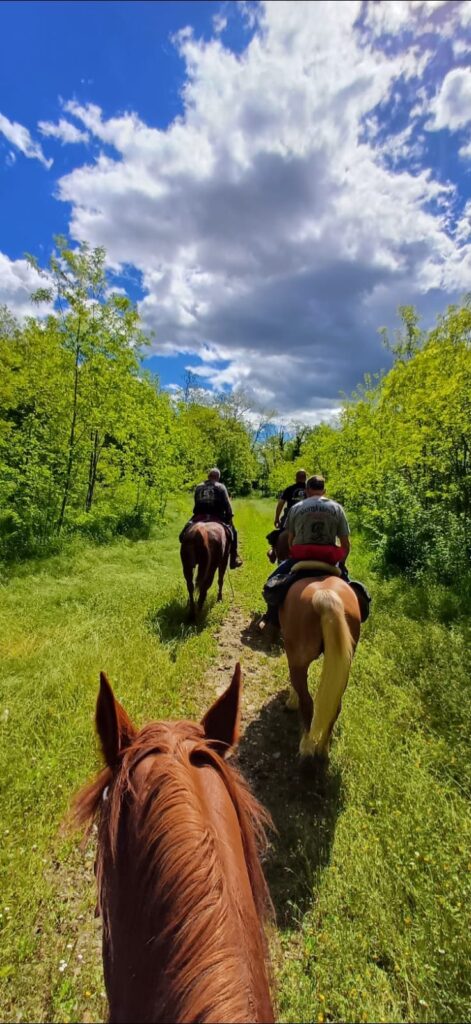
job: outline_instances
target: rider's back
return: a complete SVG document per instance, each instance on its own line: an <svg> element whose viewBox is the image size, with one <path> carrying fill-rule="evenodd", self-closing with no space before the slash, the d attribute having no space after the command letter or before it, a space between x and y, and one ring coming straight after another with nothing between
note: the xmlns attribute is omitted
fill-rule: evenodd
<svg viewBox="0 0 471 1024"><path fill-rule="evenodd" d="M229 501L227 491L224 485L219 482L211 480L207 480L198 485L195 490L195 494L194 515L212 515L225 521L227 514Z"/></svg>
<svg viewBox="0 0 471 1024"><path fill-rule="evenodd" d="M334 545L337 537L345 536L350 532L343 508L339 503L329 498L313 496L293 506L289 513L288 528L294 535L294 545Z"/></svg>

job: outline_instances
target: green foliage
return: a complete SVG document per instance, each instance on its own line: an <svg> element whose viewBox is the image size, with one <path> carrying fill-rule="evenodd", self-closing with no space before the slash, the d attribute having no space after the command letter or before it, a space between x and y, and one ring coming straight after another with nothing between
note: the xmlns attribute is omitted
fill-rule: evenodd
<svg viewBox="0 0 471 1024"><path fill-rule="evenodd" d="M47 282L33 297L38 306L47 301L54 310L44 317L31 317L20 326L6 308L0 311L0 557L11 558L53 550L61 534L76 531L103 543L117 533L148 535L151 523L163 515L169 495L184 487L193 487L212 464L219 464L227 485L234 491L248 491L257 470L249 430L229 401L209 404L204 392L189 404L183 395L175 402L159 388L158 380L141 369L146 344L136 308L126 296L113 291L106 273L105 250L81 245L75 250L59 237L47 273L28 257Z"/></svg>
<svg viewBox="0 0 471 1024"><path fill-rule="evenodd" d="M470 997L470 767L469 633L461 602L445 587L396 578L384 581L371 570L371 556L361 536L353 537L352 572L367 583L373 594L372 614L362 633L334 736L331 762L325 786L302 778L297 769L298 722L283 711L280 694L288 684L285 652L254 643L250 612L262 609L261 586L268 570L264 537L272 521L272 502L257 500L235 502L245 569L232 574L223 605L211 602L203 629L188 625L185 615L185 591L176 538L191 501L168 509L168 522L146 542L123 539L99 548L75 537L59 555L11 568L8 582L0 588L0 769L2 781L0 868L2 872L0 1002L4 1021L104 1021L106 1016L101 957L101 920L95 920L94 834L84 848L81 835L67 835L62 825L74 791L96 771L99 758L92 722L100 669L105 669L132 719L139 725L154 718L201 717L240 658L245 676L240 764L277 824L265 866L277 913L277 928L271 932L278 1021L420 1022L469 1020ZM313 689L321 666L310 670Z"/></svg>
<svg viewBox="0 0 471 1024"><path fill-rule="evenodd" d="M312 429L301 445L300 457L293 465L289 446L272 437L264 445L262 454L269 490L274 494L293 477L293 470L303 462L309 472L323 472L328 481L329 493L345 503L347 510L369 534L383 565L416 572L427 570L446 579L464 578L471 549L470 507L471 493L471 303L467 299L461 307L450 307L427 337L419 330L417 313L410 307L401 307L403 327L394 344L388 344L397 359L389 373L376 377L366 376L363 383L343 405L337 425L323 424Z"/></svg>

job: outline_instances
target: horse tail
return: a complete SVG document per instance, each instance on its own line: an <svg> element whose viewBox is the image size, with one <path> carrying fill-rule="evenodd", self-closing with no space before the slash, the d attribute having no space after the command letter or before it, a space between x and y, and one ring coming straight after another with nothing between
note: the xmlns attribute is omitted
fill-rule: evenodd
<svg viewBox="0 0 471 1024"><path fill-rule="evenodd" d="M211 555L208 536L206 530L198 530L197 553L197 557L198 571L196 581L196 585L200 593L209 575L211 561Z"/></svg>
<svg viewBox="0 0 471 1024"><path fill-rule="evenodd" d="M324 652L321 676L315 700L315 711L311 735L319 750L327 749L332 729L340 709L341 698L347 685L353 652L353 640L348 626L342 601L338 594L333 590L319 589L312 595L312 606L315 614L320 620Z"/></svg>

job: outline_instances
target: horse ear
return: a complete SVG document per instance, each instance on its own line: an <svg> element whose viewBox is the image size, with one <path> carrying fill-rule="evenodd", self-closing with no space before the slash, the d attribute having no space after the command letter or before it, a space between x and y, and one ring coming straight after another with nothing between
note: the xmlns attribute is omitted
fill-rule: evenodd
<svg viewBox="0 0 471 1024"><path fill-rule="evenodd" d="M238 742L241 704L242 678L240 663L237 663L234 672L232 680L229 686L215 702L207 712L202 720L206 738L221 742L229 748L233 746Z"/></svg>
<svg viewBox="0 0 471 1024"><path fill-rule="evenodd" d="M136 731L127 714L119 702L115 699L112 688L105 673L100 672L100 688L97 700L95 721L105 760L109 767L114 768L120 754L130 743L135 735Z"/></svg>

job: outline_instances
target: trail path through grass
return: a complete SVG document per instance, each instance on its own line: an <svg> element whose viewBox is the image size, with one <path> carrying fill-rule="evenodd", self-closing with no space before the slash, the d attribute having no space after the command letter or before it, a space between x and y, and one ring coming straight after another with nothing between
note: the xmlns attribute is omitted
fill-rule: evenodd
<svg viewBox="0 0 471 1024"><path fill-rule="evenodd" d="M470 840L468 735L471 722L465 627L459 617L459 602L444 590L383 581L371 575L368 552L355 540L352 571L369 583L374 594L374 612L363 633L336 731L330 769L324 786L302 782L296 769L297 720L282 709L287 673L283 651L265 648L251 625L262 605L260 590L268 569L264 539L273 512L269 502L246 501L236 503L245 566L227 580L224 605L212 605L200 629L187 626L176 536L182 515L175 514L151 542L113 544L106 548L78 547L57 558L23 567L3 586L0 616L2 665L1 703L2 869L0 1019L11 1021L102 1021L105 1015L100 948L101 923L94 918L93 837L83 850L76 836L65 837L60 827L71 795L98 765L92 726L99 668L106 668L118 695L138 724L155 717L199 716L230 678L237 659L244 669L244 712L240 764L260 799L270 808L277 829L266 866L279 926L272 940L280 1021L458 1021L470 1018L469 953Z"/></svg>

